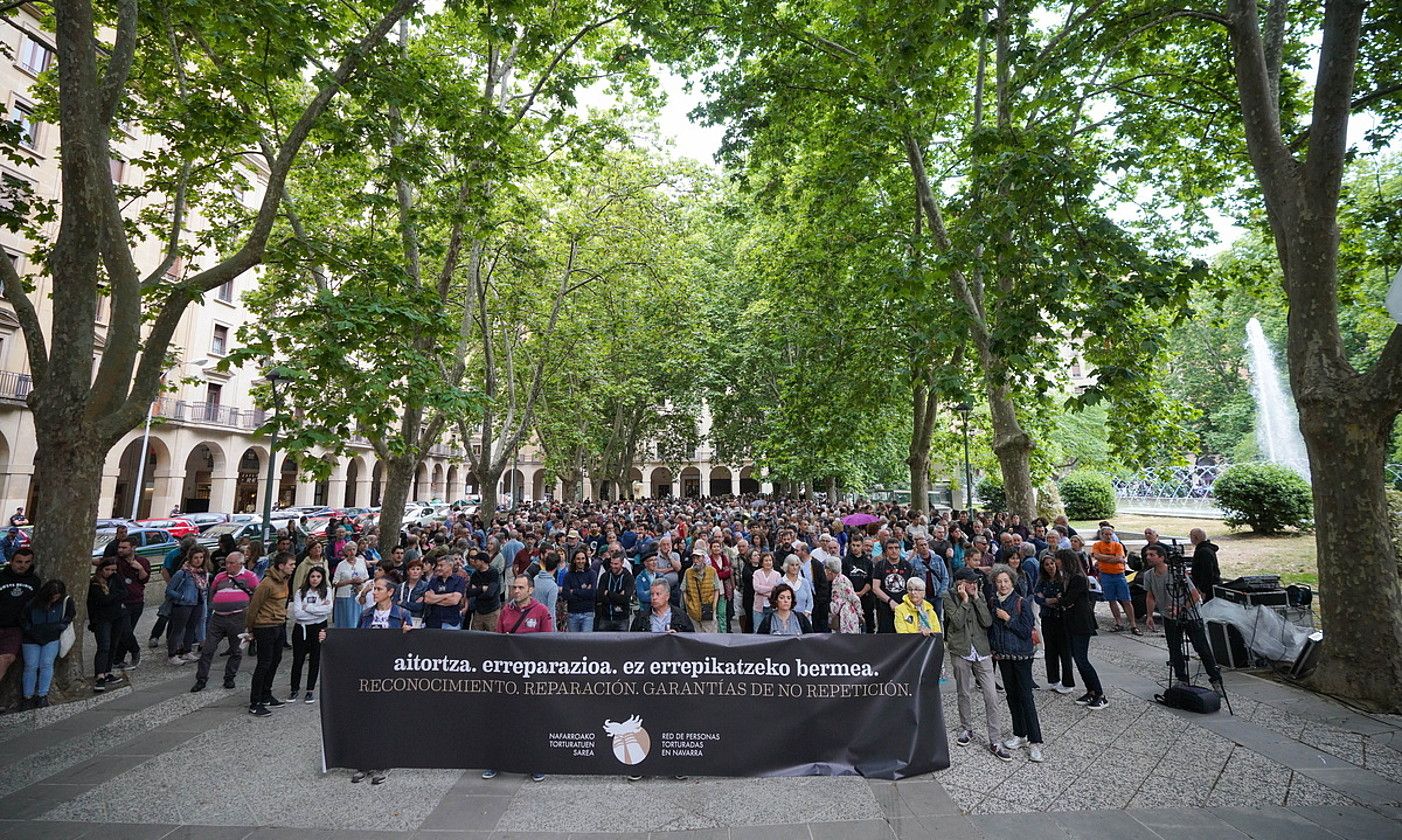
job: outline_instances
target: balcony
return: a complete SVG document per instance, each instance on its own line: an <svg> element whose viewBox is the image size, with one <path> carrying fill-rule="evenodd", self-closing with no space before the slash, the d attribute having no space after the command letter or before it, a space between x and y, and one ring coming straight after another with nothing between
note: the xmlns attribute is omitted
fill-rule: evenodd
<svg viewBox="0 0 1402 840"><path fill-rule="evenodd" d="M161 397L157 400L153 411L153 415L169 421L219 426L246 431L251 431L259 427L266 419L266 413L260 409L241 410L234 407L204 402L189 402Z"/></svg>
<svg viewBox="0 0 1402 840"><path fill-rule="evenodd" d="M5 399L21 401L26 401L29 394L32 389L32 378L30 374L11 371L0 371L0 399Z"/></svg>

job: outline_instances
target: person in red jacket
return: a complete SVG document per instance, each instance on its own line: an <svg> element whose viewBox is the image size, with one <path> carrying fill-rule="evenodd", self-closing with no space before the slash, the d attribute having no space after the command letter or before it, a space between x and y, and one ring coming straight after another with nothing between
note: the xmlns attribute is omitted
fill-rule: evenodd
<svg viewBox="0 0 1402 840"><path fill-rule="evenodd" d="M553 632L553 618L547 608L533 597L533 581L529 576L522 574L513 578L509 588L510 599L501 612L498 624L498 632L510 634Z"/></svg>

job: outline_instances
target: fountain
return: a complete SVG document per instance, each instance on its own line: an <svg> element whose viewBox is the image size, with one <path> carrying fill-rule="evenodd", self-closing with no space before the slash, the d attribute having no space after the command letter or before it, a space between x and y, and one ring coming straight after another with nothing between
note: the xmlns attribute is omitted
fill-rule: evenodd
<svg viewBox="0 0 1402 840"><path fill-rule="evenodd" d="M1268 462L1290 467L1308 478L1308 459L1294 404L1276 366L1275 357L1258 319L1253 316L1246 324L1248 361L1252 385L1251 389L1256 401L1256 439L1261 453Z"/></svg>

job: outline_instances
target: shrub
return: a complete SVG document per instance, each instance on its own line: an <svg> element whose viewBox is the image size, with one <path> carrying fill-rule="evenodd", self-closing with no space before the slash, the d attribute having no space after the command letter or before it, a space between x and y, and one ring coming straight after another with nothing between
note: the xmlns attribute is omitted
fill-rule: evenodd
<svg viewBox="0 0 1402 840"><path fill-rule="evenodd" d="M989 474L980 479L976 486L976 494L981 503L980 506L981 510L995 512L1005 512L1007 509L1006 494L1001 476L994 474Z"/></svg>
<svg viewBox="0 0 1402 840"><path fill-rule="evenodd" d="M1288 468L1271 464L1241 464L1228 468L1213 485L1214 496L1226 515L1223 520L1230 526L1246 525L1258 534L1276 534L1287 528L1306 528L1312 526L1312 499L1309 484L1299 474Z"/></svg>
<svg viewBox="0 0 1402 840"><path fill-rule="evenodd" d="M1116 513L1116 500L1113 486L1109 478L1101 474L1087 471L1078 471L1068 475L1059 482L1059 490L1068 518L1074 520L1089 520L1096 521L1108 519Z"/></svg>

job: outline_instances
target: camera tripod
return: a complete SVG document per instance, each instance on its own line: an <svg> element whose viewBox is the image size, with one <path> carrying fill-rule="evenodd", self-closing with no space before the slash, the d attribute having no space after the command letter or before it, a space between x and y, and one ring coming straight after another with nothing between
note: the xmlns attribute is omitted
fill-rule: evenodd
<svg viewBox="0 0 1402 840"><path fill-rule="evenodd" d="M1174 660L1183 662L1188 685L1193 685L1194 673L1187 668L1190 658L1190 649L1199 654L1199 671L1203 657L1213 657L1205 632L1205 624L1191 596L1192 590L1188 578L1186 560L1180 551L1169 555L1168 607L1172 614L1165 613L1165 636L1169 646L1168 672L1165 689L1178 682L1174 667ZM1226 706L1229 714L1235 715L1224 682L1219 679L1213 686ZM1171 622L1176 625L1176 639L1169 638L1168 629ZM1199 649L1194 639L1201 639L1206 650Z"/></svg>

